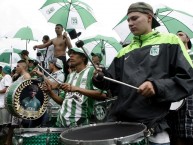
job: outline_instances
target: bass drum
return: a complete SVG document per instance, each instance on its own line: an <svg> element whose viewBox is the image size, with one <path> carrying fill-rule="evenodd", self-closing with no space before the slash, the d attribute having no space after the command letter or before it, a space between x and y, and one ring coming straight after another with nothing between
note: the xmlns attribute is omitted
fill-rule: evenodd
<svg viewBox="0 0 193 145"><path fill-rule="evenodd" d="M144 134L145 129L146 131L146 126L142 124L138 123L117 122L116 122L111 122L113 123L102 123L79 127L70 129L63 132L60 136L61 143L64 145L125 145L127 144L132 145L136 145L140 144L141 145L145 145Z"/></svg>
<svg viewBox="0 0 193 145"><path fill-rule="evenodd" d="M5 97L5 105L9 112L13 115L20 118L28 120L34 120L40 118L45 112L47 108L48 102L49 102L48 95L44 92L43 87L43 83L35 79L31 79L21 82L14 82L7 90Z"/></svg>

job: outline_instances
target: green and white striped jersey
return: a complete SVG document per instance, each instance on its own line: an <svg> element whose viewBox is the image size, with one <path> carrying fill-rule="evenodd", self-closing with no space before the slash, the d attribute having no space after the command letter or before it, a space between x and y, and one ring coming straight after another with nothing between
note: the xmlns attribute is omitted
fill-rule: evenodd
<svg viewBox="0 0 193 145"><path fill-rule="evenodd" d="M58 116L56 124L57 126L62 127L60 126L67 127L73 127L73 126L89 124L89 119L91 115L93 112L94 99L93 99L90 97L85 96L77 92L67 92L62 95L61 93L60 96L63 97L64 97L63 103ZM78 73L74 72L73 72L70 74L69 74L66 82L78 87L87 89L92 90L96 90L98 89L94 87L92 83L92 79L94 68L90 66L87 66L85 69Z"/></svg>

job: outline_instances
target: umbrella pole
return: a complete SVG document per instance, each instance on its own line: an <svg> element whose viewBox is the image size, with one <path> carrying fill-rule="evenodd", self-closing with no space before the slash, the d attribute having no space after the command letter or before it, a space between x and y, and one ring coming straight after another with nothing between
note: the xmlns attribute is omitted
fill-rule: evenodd
<svg viewBox="0 0 193 145"><path fill-rule="evenodd" d="M125 82L118 81L114 79L108 78L110 77L102 76L103 79L113 82L119 84L126 86L131 88L139 90L137 89L140 89L132 85L124 83ZM82 48L82 49L87 57L88 57L89 60L95 69L96 71L97 69L95 65L91 59L88 55L84 48L83 49L84 42L82 40L78 40L76 43L76 45L77 47ZM99 77L101 77L100 75Z"/></svg>
<svg viewBox="0 0 193 145"><path fill-rule="evenodd" d="M27 39L26 41L26 51L27 49Z"/></svg>
<svg viewBox="0 0 193 145"><path fill-rule="evenodd" d="M10 65L12 69L12 51L11 53L11 65Z"/></svg>
<svg viewBox="0 0 193 145"><path fill-rule="evenodd" d="M11 54L11 62L9 63L11 63L10 67L12 68L12 59L13 53L14 51L12 46L10 47L12 48L11 51L12 49L10 56Z"/></svg>

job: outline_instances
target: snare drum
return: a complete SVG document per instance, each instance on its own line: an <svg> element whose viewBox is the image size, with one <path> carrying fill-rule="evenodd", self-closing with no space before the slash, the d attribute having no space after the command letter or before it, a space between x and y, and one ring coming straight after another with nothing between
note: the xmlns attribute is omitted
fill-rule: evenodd
<svg viewBox="0 0 193 145"><path fill-rule="evenodd" d="M59 135L66 129L62 128L16 128L18 129L14 129L14 134L12 139L13 145L59 145L60 143L59 139Z"/></svg>
<svg viewBox="0 0 193 145"><path fill-rule="evenodd" d="M60 136L62 145L122 145L126 144L135 145L139 144L141 145L145 145L144 137L144 131L146 130L146 126L142 124L138 123L114 122L116 123L102 123L85 126L67 130L63 132ZM140 142L139 138L141 138Z"/></svg>
<svg viewBox="0 0 193 145"><path fill-rule="evenodd" d="M42 83L34 79L30 79L22 82L15 82L8 88L6 93L5 96L5 105L9 112L13 115L20 118L28 120L34 120L40 118L45 112L46 111L48 102L49 102L48 95L44 92ZM39 104L40 105L38 109L39 110L34 110L33 111L33 107L29 107L26 109L24 105L23 107L23 103L22 100L25 100L26 103L30 103L29 102L30 101L26 101L27 97L29 97L30 94L29 94L32 87L32 86L36 88L36 96L35 94L36 100L36 104L34 105L37 109L37 100ZM28 109L28 108L32 108L32 109ZM34 102L30 102L31 103L33 103Z"/></svg>

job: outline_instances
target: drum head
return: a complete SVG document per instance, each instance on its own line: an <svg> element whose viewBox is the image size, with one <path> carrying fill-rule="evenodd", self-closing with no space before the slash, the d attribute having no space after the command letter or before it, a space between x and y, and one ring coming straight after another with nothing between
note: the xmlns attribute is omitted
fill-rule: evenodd
<svg viewBox="0 0 193 145"><path fill-rule="evenodd" d="M140 137L142 137L144 133L142 133L146 130L146 126L142 124L136 123L128 123L124 122L122 123L118 122L120 123L104 123L87 126L85 126L78 128L68 130L63 132L60 136L62 142L66 145L75 145L79 144L84 145L91 145L92 142L95 145L103 145L114 144L118 142L128 142L128 143L133 141Z"/></svg>
<svg viewBox="0 0 193 145"><path fill-rule="evenodd" d="M22 82L19 83L17 82L14 83L8 88L6 96L6 105L11 114L12 114L23 119L32 120L34 120L40 118L45 112L47 108L48 102L49 101L48 96L43 90L43 84L40 82L34 79L29 79L31 80L26 80Z"/></svg>

